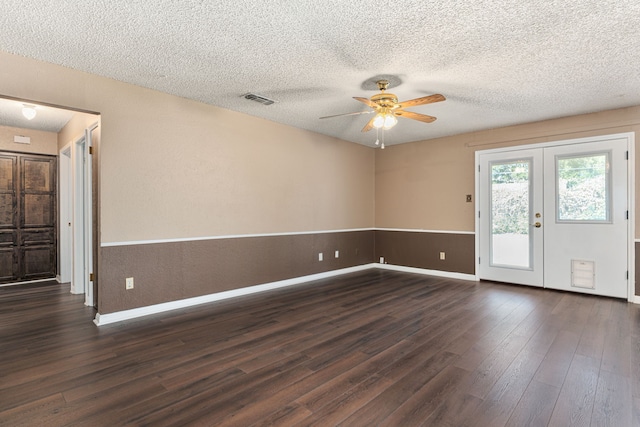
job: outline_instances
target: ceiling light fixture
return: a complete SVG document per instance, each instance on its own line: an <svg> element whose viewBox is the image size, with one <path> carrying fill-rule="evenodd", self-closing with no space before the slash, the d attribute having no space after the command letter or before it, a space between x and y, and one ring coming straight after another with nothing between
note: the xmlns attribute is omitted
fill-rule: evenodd
<svg viewBox="0 0 640 427"><path fill-rule="evenodd" d="M22 113L24 117L28 120L32 120L36 115L37 113L34 105L28 105L24 104L22 109Z"/></svg>
<svg viewBox="0 0 640 427"><path fill-rule="evenodd" d="M398 121L394 114L390 112L388 108L382 108L380 112L378 112L374 118L373 123L373 127L379 129L381 128L385 130L389 130L396 125Z"/></svg>

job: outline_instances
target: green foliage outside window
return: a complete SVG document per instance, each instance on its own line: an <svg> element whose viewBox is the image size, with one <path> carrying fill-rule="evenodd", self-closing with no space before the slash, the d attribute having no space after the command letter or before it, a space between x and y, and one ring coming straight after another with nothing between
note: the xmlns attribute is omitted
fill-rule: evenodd
<svg viewBox="0 0 640 427"><path fill-rule="evenodd" d="M492 179L492 234L528 234L529 226L529 183L530 163L529 159L500 164L491 165Z"/></svg>
<svg viewBox="0 0 640 427"><path fill-rule="evenodd" d="M583 157L561 158L557 160L558 180L558 219L576 221L608 221L607 210L608 199L607 182L607 164L608 157L605 153Z"/></svg>
<svg viewBox="0 0 640 427"><path fill-rule="evenodd" d="M608 221L608 154L597 154L587 156L562 158L557 159L558 220L570 221ZM491 165L492 181L491 189L492 199L492 234L528 234L530 221L529 214L529 183L530 163L527 159L507 163Z"/></svg>

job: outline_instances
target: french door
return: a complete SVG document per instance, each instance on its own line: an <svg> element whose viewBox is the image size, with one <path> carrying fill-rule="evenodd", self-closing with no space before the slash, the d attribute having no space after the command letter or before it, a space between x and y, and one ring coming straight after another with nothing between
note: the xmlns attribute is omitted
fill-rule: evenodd
<svg viewBox="0 0 640 427"><path fill-rule="evenodd" d="M612 136L559 145L478 153L478 257L477 272L480 279L492 280L623 298L628 296L629 231L628 210L629 193L627 152L629 141L626 136Z"/></svg>

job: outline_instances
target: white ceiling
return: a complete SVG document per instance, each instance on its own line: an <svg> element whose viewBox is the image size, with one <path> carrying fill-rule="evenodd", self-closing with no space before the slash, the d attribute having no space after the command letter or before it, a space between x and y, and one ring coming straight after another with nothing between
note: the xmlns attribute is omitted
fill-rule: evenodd
<svg viewBox="0 0 640 427"><path fill-rule="evenodd" d="M376 75L396 76L402 83L391 91L404 100L441 92L448 100L444 102L415 107L409 110L438 117L432 125L401 118L397 126L386 133L387 145L640 104L640 1L636 0L515 0L438 0L376 1L354 0L244 0L222 1L185 0L92 0L78 1L24 0L19 2L0 0L0 50L14 53L143 86L350 141L371 145L376 134L359 132L371 116L363 115L320 120L321 116L367 110L353 96L369 97L377 92L362 85ZM266 107L241 97L250 91L278 101Z"/></svg>
<svg viewBox="0 0 640 427"><path fill-rule="evenodd" d="M72 111L27 103L17 101L0 97L0 126L8 126L26 129L33 129L57 133L68 123L75 113ZM22 113L22 109L26 104L36 108L36 117L31 120L26 119Z"/></svg>

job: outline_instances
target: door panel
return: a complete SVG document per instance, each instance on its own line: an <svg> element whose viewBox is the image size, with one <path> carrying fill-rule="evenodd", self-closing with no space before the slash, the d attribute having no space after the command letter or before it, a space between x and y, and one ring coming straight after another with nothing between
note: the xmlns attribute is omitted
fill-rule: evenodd
<svg viewBox="0 0 640 427"><path fill-rule="evenodd" d="M545 192L554 196L547 199L545 207L545 234L554 237L545 241L545 286L550 288L623 298L627 298L627 226L627 180L626 139L620 139L576 145L545 148Z"/></svg>
<svg viewBox="0 0 640 427"><path fill-rule="evenodd" d="M51 245L44 246L24 247L21 250L21 257L23 261L23 278L26 280L31 280L55 276L55 267L56 263L55 254L55 248Z"/></svg>
<svg viewBox="0 0 640 427"><path fill-rule="evenodd" d="M9 282L18 280L19 276L18 259L18 249L13 246L7 247L0 247L0 282Z"/></svg>
<svg viewBox="0 0 640 427"><path fill-rule="evenodd" d="M23 187L25 191L42 192L49 193L52 189L52 180L51 161L46 159L24 158L23 161Z"/></svg>
<svg viewBox="0 0 640 427"><path fill-rule="evenodd" d="M23 230L21 234L20 241L20 246L46 245L50 245L55 243L55 235L52 229L33 229Z"/></svg>
<svg viewBox="0 0 640 427"><path fill-rule="evenodd" d="M6 192L8 193L0 193L0 228L12 228L16 226L16 205L15 194Z"/></svg>
<svg viewBox="0 0 640 427"><path fill-rule="evenodd" d="M480 240L481 252L479 268L479 277L486 279L538 286L543 286L542 251L543 232L533 226L537 206L542 206L542 187L539 183L542 175L542 156L540 150L522 150L517 152L480 155L480 200Z"/></svg>
<svg viewBox="0 0 640 427"><path fill-rule="evenodd" d="M17 228L18 224L17 217L17 156L13 155L0 154L0 229L8 228L13 229Z"/></svg>
<svg viewBox="0 0 640 427"><path fill-rule="evenodd" d="M53 228L55 225L56 199L55 186L55 159L47 158L21 157L21 170L22 210L21 223L23 227L49 227Z"/></svg>
<svg viewBox="0 0 640 427"><path fill-rule="evenodd" d="M55 276L57 264L56 252L57 246L55 237L56 233L56 163L55 158L35 156L22 156L20 160L21 174L21 215L20 220L22 227L20 234L20 256L22 277L27 280L51 277Z"/></svg>
<svg viewBox="0 0 640 427"><path fill-rule="evenodd" d="M22 225L24 227L51 227L55 219L55 207L54 205L55 199L52 195L36 194L24 194L22 206L23 215L21 219Z"/></svg>

